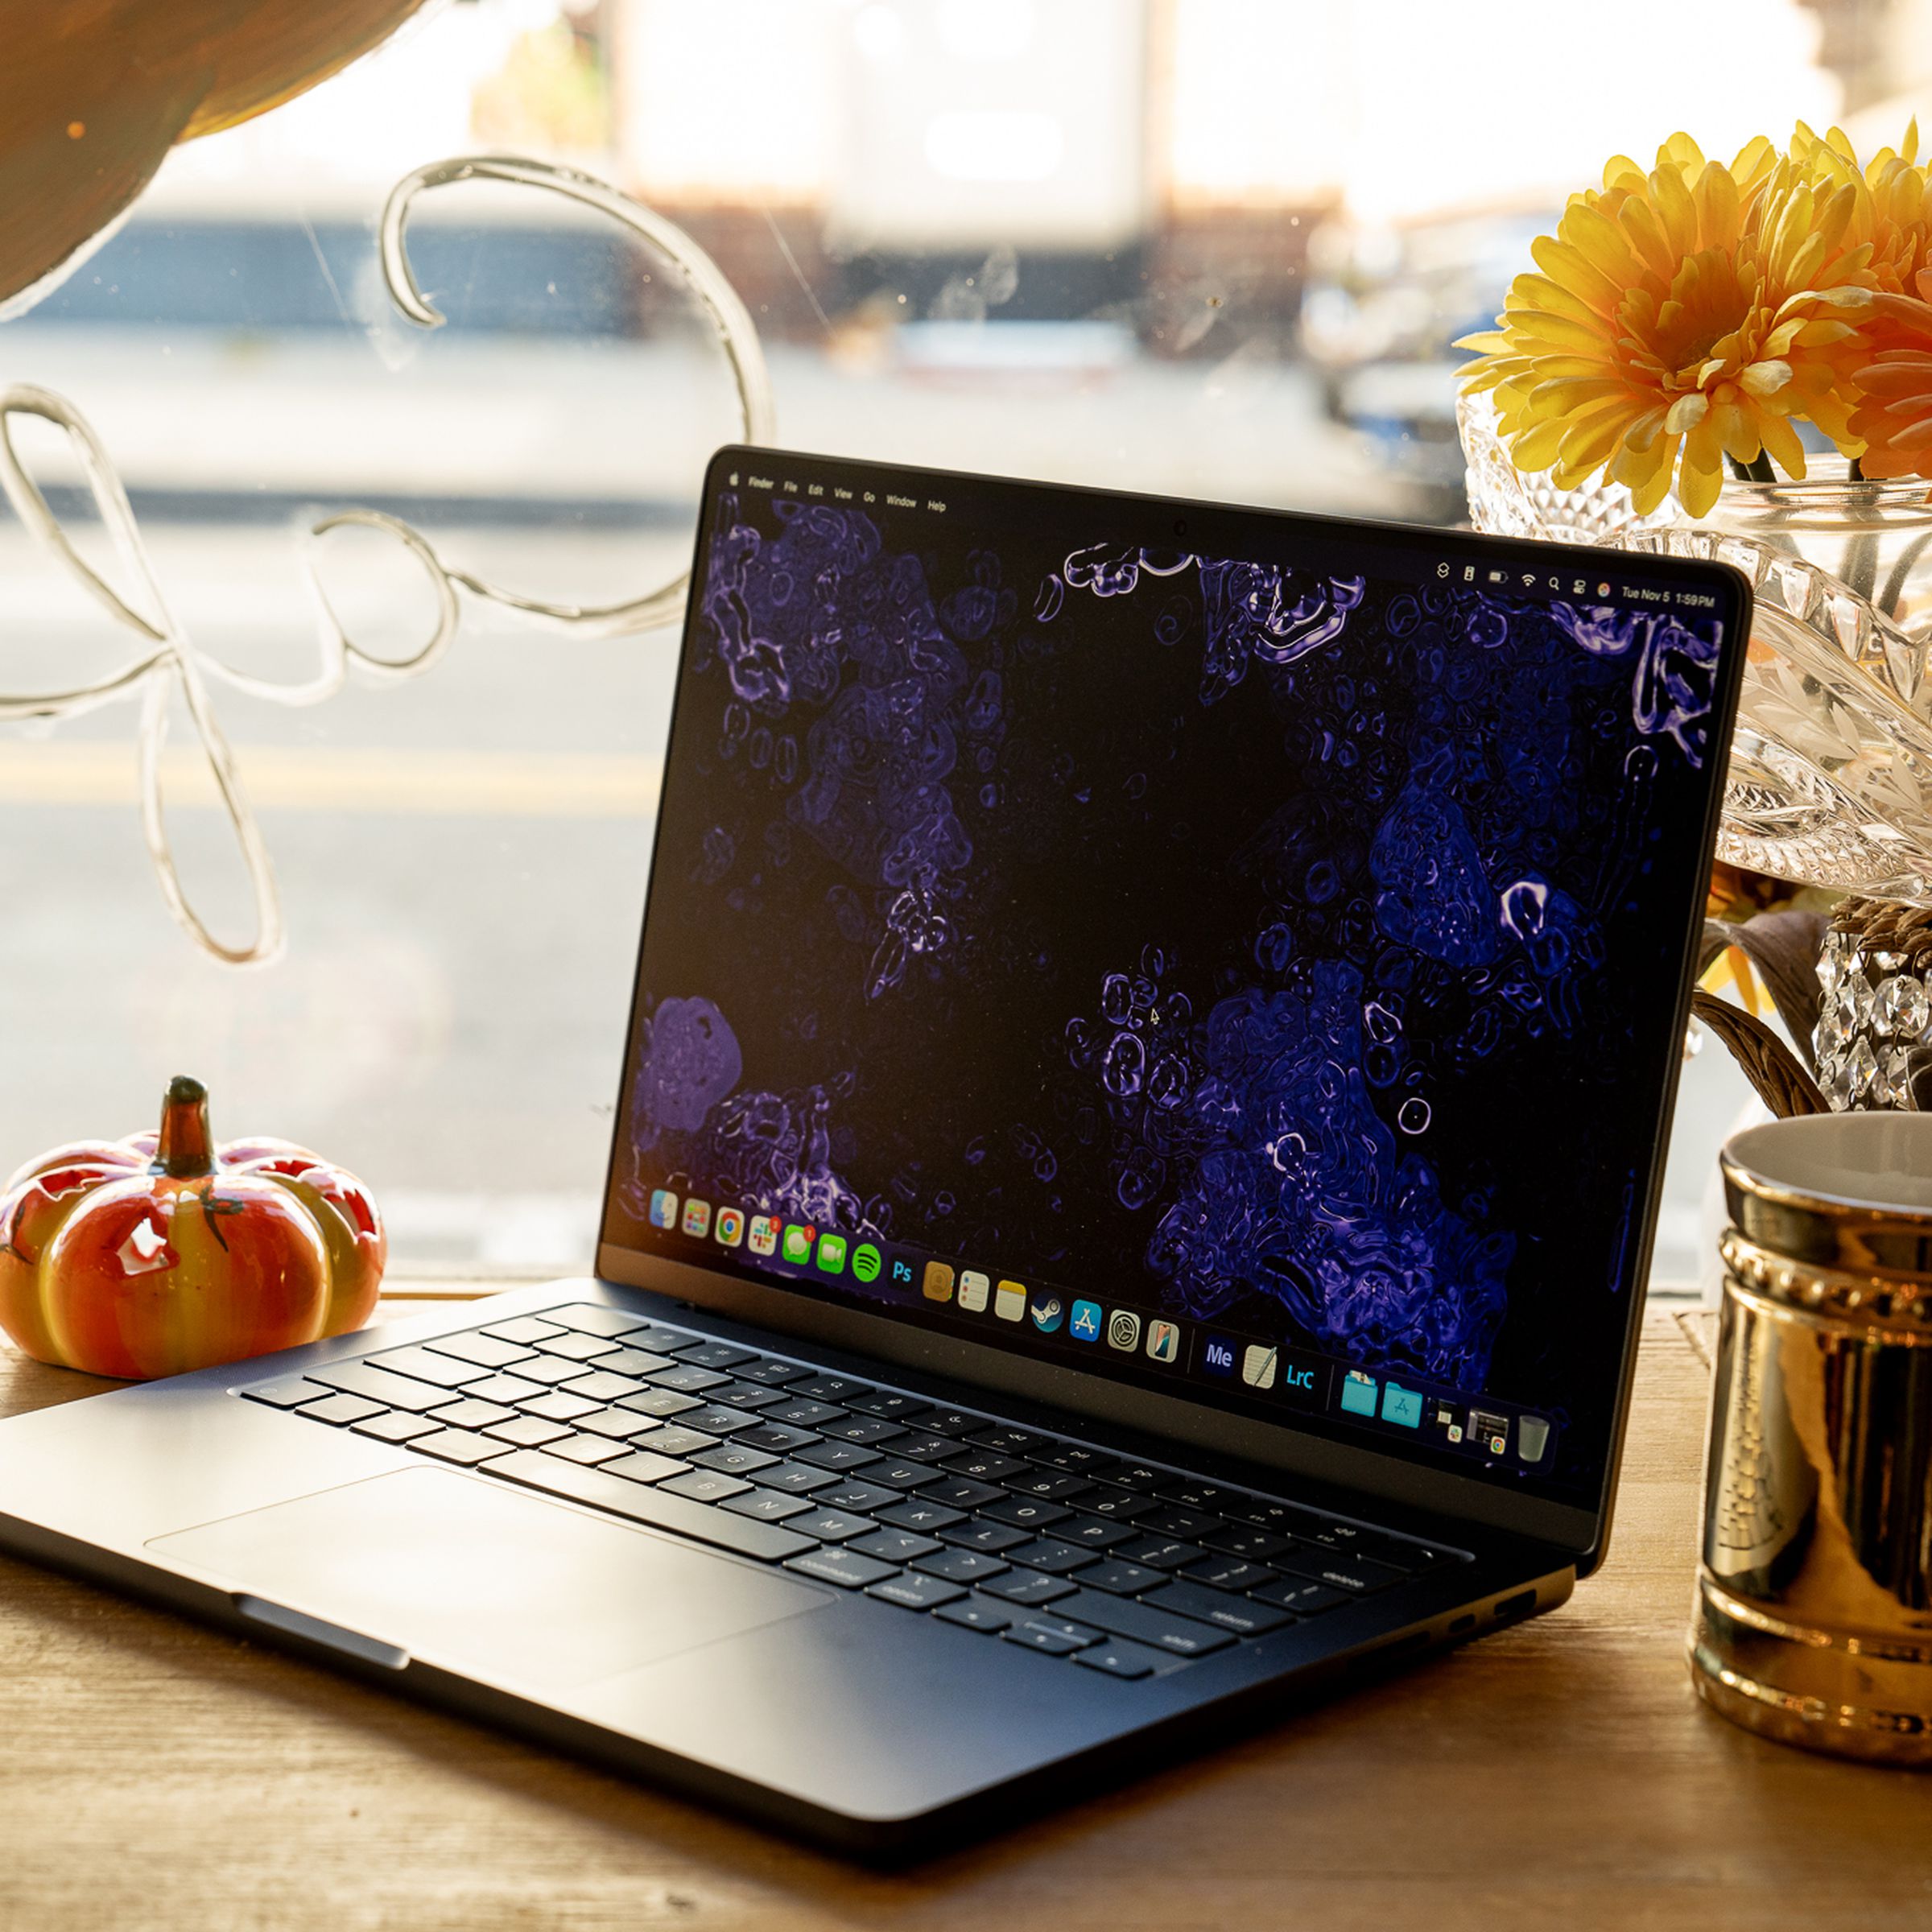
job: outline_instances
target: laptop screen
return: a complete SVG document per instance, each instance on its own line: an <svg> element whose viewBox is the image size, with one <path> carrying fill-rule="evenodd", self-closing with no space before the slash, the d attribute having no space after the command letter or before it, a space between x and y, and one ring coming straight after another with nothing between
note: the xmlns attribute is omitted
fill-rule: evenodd
<svg viewBox="0 0 1932 1932"><path fill-rule="evenodd" d="M1674 1066L1689 935L1699 910L1738 598L1721 572L1606 552L1558 571L1525 547L737 449L713 462L683 645L604 1238L619 1248L703 1265L1560 1500L1595 1505L1605 1470Z"/></svg>

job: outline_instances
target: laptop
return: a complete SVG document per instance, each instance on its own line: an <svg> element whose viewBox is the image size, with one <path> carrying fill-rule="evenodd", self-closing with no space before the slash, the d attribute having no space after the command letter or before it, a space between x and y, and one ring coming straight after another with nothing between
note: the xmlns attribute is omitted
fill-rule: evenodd
<svg viewBox="0 0 1932 1932"><path fill-rule="evenodd" d="M1744 580L1722 566L730 447L708 469L595 1273L0 1423L0 1546L857 1856L901 1858L944 1847L1357 1682L1555 1608L1602 1558L1750 604Z"/></svg>

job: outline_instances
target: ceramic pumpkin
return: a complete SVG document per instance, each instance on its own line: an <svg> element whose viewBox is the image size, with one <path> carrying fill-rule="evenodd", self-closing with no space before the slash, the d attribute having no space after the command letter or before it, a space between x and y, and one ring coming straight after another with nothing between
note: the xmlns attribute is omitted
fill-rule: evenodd
<svg viewBox="0 0 1932 1932"><path fill-rule="evenodd" d="M167 1090L159 1132L59 1146L17 1171L0 1199L0 1324L23 1350L39 1359L124 1379L161 1377L260 1354L358 1327L372 1313L386 1259L386 1241L373 1198L355 1177L290 1142L260 1137L216 1146L210 1137L206 1091L198 1081L180 1076Z"/></svg>

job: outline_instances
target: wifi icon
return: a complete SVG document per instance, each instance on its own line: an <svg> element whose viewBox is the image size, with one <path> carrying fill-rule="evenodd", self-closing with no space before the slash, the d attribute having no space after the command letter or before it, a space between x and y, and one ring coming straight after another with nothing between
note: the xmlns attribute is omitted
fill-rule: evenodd
<svg viewBox="0 0 1932 1932"><path fill-rule="evenodd" d="M1525 588L1532 585L1535 580L1534 572L1525 572L1521 574L1521 583Z"/></svg>

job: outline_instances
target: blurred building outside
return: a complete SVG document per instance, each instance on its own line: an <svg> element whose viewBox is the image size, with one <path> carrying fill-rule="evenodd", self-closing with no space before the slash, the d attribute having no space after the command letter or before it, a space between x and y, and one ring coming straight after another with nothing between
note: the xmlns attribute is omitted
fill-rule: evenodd
<svg viewBox="0 0 1932 1932"><path fill-rule="evenodd" d="M608 178L687 228L745 296L770 354L782 440L803 448L1348 514L1454 521L1463 510L1450 415L1458 334L1484 324L1567 192L1682 126L1726 155L1751 134L1843 119L1865 145L1897 138L1932 61L1932 0L1626 0L1618 9L1493 0L1480 23L1422 0L444 0L374 56L265 118L175 151L126 226L45 303L0 329L0 369L69 394L97 425L131 489L167 591L203 640L256 668L290 675L313 647L297 538L320 506L391 508L489 573L549 594L634 592L683 567L704 456L733 431L729 380L664 266L555 197L467 187L432 196L411 224L411 254L451 326L427 336L394 316L380 283L372 225L390 185L423 161L485 149L536 154ZM237 704L229 718L282 871L293 947L283 967L237 979L190 955L159 906L133 820L131 722L109 711L48 736L0 739L1 853L20 914L0 934L1 1011L16 1075L0 1098L0 1162L57 1138L138 1125L148 1084L191 1061L215 1087L222 1126L306 1138L386 1185L399 1264L546 1270L588 1261L669 689L669 636L585 644L473 609L457 650L422 684L290 715ZM98 613L0 520L0 688L30 687L114 655ZM1703 1175L1747 1090L1711 1049L1689 1069L1657 1271L1695 1274ZM424 590L394 555L352 543L331 553L331 593L397 648L424 613ZM180 753L173 794L186 858L221 903L226 853L192 758ZM85 519L76 468L45 440L23 439L62 512Z"/></svg>

